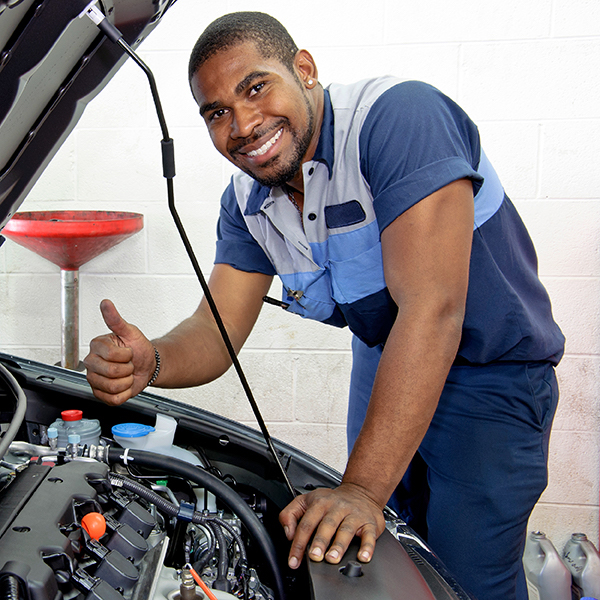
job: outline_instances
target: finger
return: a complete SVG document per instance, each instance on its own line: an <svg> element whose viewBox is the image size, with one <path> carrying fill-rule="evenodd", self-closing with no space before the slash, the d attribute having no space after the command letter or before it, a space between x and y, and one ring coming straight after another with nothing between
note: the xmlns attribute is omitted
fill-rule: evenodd
<svg viewBox="0 0 600 600"><path fill-rule="evenodd" d="M108 404L115 405L121 404L132 397L133 376L126 377L118 379L109 379L91 372L87 372L87 380L90 385L95 396L99 399Z"/></svg>
<svg viewBox="0 0 600 600"><path fill-rule="evenodd" d="M117 310L112 301L104 299L99 306L104 320L109 329L120 338L126 338L131 334L134 329L134 327L122 318L120 314Z"/></svg>
<svg viewBox="0 0 600 600"><path fill-rule="evenodd" d="M115 352L105 352L106 359L101 354L92 352L82 360L89 374L91 372L110 379L119 379L132 375L134 370L133 364L131 360L132 354L130 349L122 348L115 348Z"/></svg>
<svg viewBox="0 0 600 600"><path fill-rule="evenodd" d="M377 538L377 531L375 526L369 526L364 528L360 535L361 535L361 544L357 556L358 560L362 562L369 562L372 558Z"/></svg>
<svg viewBox="0 0 600 600"><path fill-rule="evenodd" d="M362 562L369 562L372 557L377 537L377 531L375 525L367 524L358 529L355 527L355 519L347 518L342 523L338 529L334 540L325 556L326 561L333 564L339 564L355 536L360 536L361 540L361 544L357 554L358 559Z"/></svg>
<svg viewBox="0 0 600 600"><path fill-rule="evenodd" d="M335 536L335 538L325 556L325 560L330 563L335 564L339 563L346 552L349 546L356 534L356 526L353 525L352 520L347 518L340 525Z"/></svg>
<svg viewBox="0 0 600 600"><path fill-rule="evenodd" d="M110 395L117 395L132 389L134 378L132 374L130 374L120 378L108 378L90 371L87 374L87 378L88 382L92 387L94 389Z"/></svg>
<svg viewBox="0 0 600 600"><path fill-rule="evenodd" d="M114 394L107 394L97 389L93 388L92 389L94 396L106 404L112 406L118 406L126 402L132 395L129 390L120 394L112 395Z"/></svg>
<svg viewBox="0 0 600 600"><path fill-rule="evenodd" d="M319 503L310 507L298 523L291 546L288 563L291 568L295 568L299 566L313 534L326 513L326 509L323 503ZM318 561L322 560L324 551L328 543L324 535L318 542L311 547L311 559Z"/></svg>
<svg viewBox="0 0 600 600"><path fill-rule="evenodd" d="M279 520L284 529L285 534L288 540L292 540L295 534L297 524L304 514L307 507L303 496L298 496L280 512Z"/></svg>
<svg viewBox="0 0 600 600"><path fill-rule="evenodd" d="M319 524L313 539L308 553L311 560L318 561L323 560L334 536L338 546L332 546L326 555L331 559L330 562L339 561L343 555L354 535L356 528L351 526L351 520L347 519L347 513L333 509L323 516Z"/></svg>

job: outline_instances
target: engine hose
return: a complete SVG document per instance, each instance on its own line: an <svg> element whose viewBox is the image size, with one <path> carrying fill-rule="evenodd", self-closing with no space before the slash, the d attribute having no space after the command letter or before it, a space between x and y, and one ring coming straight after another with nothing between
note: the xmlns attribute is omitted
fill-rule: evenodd
<svg viewBox="0 0 600 600"><path fill-rule="evenodd" d="M141 450L130 449L126 451L120 448L110 447L107 458L109 463L126 464L132 463L138 466L154 469L180 476L207 489L222 501L233 513L237 515L250 534L255 540L267 563L272 575L277 597L281 600L285 600L285 589L275 547L269 535L264 526L252 510L235 491L213 475L192 464L170 457Z"/></svg>
<svg viewBox="0 0 600 600"><path fill-rule="evenodd" d="M179 513L179 508L142 484L118 474L111 473L109 476L113 483L131 491L144 498L157 506L158 509L171 517L177 517ZM240 553L241 560L246 562L247 556L243 541L235 529L226 522L216 517L206 517L201 513L194 511L192 521L195 524L208 524L212 522L216 523L221 527L225 529L231 534L238 546ZM213 552L214 550L214 541L213 543Z"/></svg>
<svg viewBox="0 0 600 600"><path fill-rule="evenodd" d="M19 579L13 575L7 574L0 579L0 597L4 600L24 600L25 596L20 593L21 588Z"/></svg>
<svg viewBox="0 0 600 600"><path fill-rule="evenodd" d="M0 440L0 461L4 458L8 450L10 445L14 440L25 417L27 408L27 397L19 384L15 378L11 373L4 365L0 364L0 377L5 381L16 401L16 408L12 419L8 428Z"/></svg>
<svg viewBox="0 0 600 600"><path fill-rule="evenodd" d="M132 492L156 505L159 510L171 517L177 516L178 510L174 504L166 500L156 492L137 482L129 479L119 474L108 473L112 485L120 486Z"/></svg>
<svg viewBox="0 0 600 600"><path fill-rule="evenodd" d="M201 572L208 562L214 553L216 546L215 536L209 528L204 525L200 525L208 542L208 546L205 550L201 551L199 555L196 555L193 565L194 569L199 573Z"/></svg>
<svg viewBox="0 0 600 600"><path fill-rule="evenodd" d="M204 524L210 525L210 523L214 523L229 532L240 549L240 559L245 565L247 558L246 550L239 534L234 528L225 521L216 517L205 517L199 513L195 512L192 522L196 524Z"/></svg>
<svg viewBox="0 0 600 600"><path fill-rule="evenodd" d="M217 577L213 585L214 589L219 589L223 591L229 591L227 576L229 566L227 542L224 534L220 527L215 523L209 521L207 524L213 532L217 540L219 557L217 564Z"/></svg>

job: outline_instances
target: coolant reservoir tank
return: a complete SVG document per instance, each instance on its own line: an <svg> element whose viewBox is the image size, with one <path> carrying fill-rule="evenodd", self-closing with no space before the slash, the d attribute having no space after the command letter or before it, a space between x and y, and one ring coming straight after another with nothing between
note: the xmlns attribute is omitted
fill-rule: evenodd
<svg viewBox="0 0 600 600"><path fill-rule="evenodd" d="M61 412L61 418L57 420L50 425L49 429L54 428L57 430L58 448L66 448L69 435L77 433L80 437L80 445L98 445L101 431L100 422L96 419L89 419L83 418L83 414L81 410L66 410Z"/></svg>
<svg viewBox="0 0 600 600"><path fill-rule="evenodd" d="M113 426L112 431L114 440L124 448L144 450L173 457L196 465L200 464L198 458L191 452L180 447L173 445L177 422L173 417L157 413L155 427L136 423L124 423Z"/></svg>

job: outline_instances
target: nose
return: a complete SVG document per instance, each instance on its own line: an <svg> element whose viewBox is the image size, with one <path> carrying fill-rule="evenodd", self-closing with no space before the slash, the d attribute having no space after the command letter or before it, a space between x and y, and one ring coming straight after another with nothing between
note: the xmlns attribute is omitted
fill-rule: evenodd
<svg viewBox="0 0 600 600"><path fill-rule="evenodd" d="M251 136L255 128L263 122L262 114L254 106L242 106L240 107L236 107L231 124L231 136L233 139L242 138L247 138Z"/></svg>

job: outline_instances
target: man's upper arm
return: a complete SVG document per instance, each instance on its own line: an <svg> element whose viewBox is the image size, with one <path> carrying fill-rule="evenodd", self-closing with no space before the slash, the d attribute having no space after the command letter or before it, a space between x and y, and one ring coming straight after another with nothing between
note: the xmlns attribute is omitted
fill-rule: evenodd
<svg viewBox="0 0 600 600"><path fill-rule="evenodd" d="M419 310L429 307L444 311L463 311L466 297L473 226L473 194L471 181L463 179L448 184L413 206L397 218L381 234L385 278L389 290L399 308L399 316L409 309Z"/></svg>

